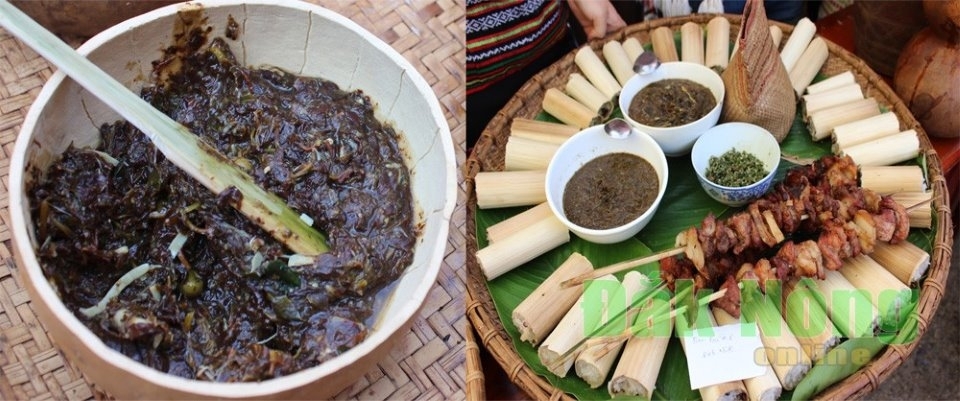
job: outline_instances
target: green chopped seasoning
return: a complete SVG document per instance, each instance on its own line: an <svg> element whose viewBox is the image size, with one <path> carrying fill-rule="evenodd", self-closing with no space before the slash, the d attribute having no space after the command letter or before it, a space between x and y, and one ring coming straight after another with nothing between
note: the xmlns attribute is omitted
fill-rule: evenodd
<svg viewBox="0 0 960 401"><path fill-rule="evenodd" d="M735 148L726 152L719 156L711 156L709 160L705 176L709 180L719 185L729 187L741 187L750 185L759 181L769 173L764 167L762 161L751 153L744 151L739 151Z"/></svg>

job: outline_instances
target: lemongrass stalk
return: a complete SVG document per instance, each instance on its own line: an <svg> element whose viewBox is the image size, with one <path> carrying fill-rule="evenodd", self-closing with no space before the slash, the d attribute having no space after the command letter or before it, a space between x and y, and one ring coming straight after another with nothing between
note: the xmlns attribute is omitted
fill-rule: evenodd
<svg viewBox="0 0 960 401"><path fill-rule="evenodd" d="M306 255L316 255L328 251L324 236L302 221L299 214L288 207L282 199L260 188L249 175L239 169L212 146L205 143L185 127L159 111L34 21L20 10L5 1L0 1L0 25L16 36L85 89L98 98L145 134L168 160L213 192L217 194L234 187L242 194L242 201L231 205L295 252Z"/></svg>
<svg viewBox="0 0 960 401"><path fill-rule="evenodd" d="M80 309L80 312L87 317L93 317L103 312L111 301L115 298L128 286L154 269L161 267L160 265L153 265L148 263L144 263L132 269L126 273L112 285L102 299L96 304L90 307Z"/></svg>

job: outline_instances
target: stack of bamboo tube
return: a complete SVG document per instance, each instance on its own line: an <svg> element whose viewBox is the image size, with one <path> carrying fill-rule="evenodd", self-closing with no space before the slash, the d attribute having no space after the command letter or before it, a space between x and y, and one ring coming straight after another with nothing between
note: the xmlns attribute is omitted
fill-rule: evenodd
<svg viewBox="0 0 960 401"><path fill-rule="evenodd" d="M917 165L901 166L895 165L919 156L920 148L919 138L915 130L901 128L901 124L895 113L889 111L881 112L881 107L874 98L866 98L860 85L856 82L852 73L848 71L833 76L807 87L801 99L803 113L813 140L831 139L833 153L849 155L860 167L862 186L884 195L893 195L897 202L908 208L912 227L930 228L932 223L931 194L928 190L922 170Z"/></svg>
<svg viewBox="0 0 960 401"><path fill-rule="evenodd" d="M477 252L477 260L489 281L570 240L569 231L558 218L554 216L546 202L545 181L546 169L552 156L563 142L580 130L576 127L562 124L519 118L512 121L505 154L505 171L479 172L475 178L475 190L478 208L495 208L533 206L527 210L488 228L487 233L488 245Z"/></svg>
<svg viewBox="0 0 960 401"><path fill-rule="evenodd" d="M920 145L916 130L902 130L896 115L892 112L881 112L880 106L874 98L865 98L861 87L855 80L852 73L847 71L806 87L806 94L802 96L804 114L813 140L819 140L832 137L834 153L850 155L859 166L885 166L895 164L915 158L919 153Z"/></svg>

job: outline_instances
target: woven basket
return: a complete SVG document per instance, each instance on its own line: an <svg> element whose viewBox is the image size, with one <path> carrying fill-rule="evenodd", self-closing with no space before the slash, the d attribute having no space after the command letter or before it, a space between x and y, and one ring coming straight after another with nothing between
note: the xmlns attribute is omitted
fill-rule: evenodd
<svg viewBox="0 0 960 401"><path fill-rule="evenodd" d="M533 118L540 113L543 96L547 88L563 86L569 74L576 71L573 52L529 80L492 120L482 134L464 168L468 199L467 234L467 314L481 341L515 384L536 399L567 399L571 398L531 370L518 355L497 314L475 255L477 249L475 217L476 203L473 181L479 171L497 171L503 169L505 148L511 122L514 117ZM828 40L830 55L821 72L828 76L850 70L867 96L875 97L883 106L895 112L907 129L915 129L920 136L921 150L928 160L929 183L934 193L933 208L938 223L927 276L922 284L919 302L915 313L918 320L918 339L908 344L888 346L872 361L849 377L818 394L818 398L831 399L861 398L872 391L909 357L925 331L943 296L951 253L952 231L946 186L939 158L922 128L905 105L887 84L860 59ZM630 26L605 38L589 42L589 46L600 56L603 43L612 39L621 41L629 37L637 37L643 43L650 43L650 31L665 26L676 30L689 21L704 25L715 15L692 15L683 17L662 19ZM731 23L732 39L739 30L741 19L740 15L726 15ZM771 21L783 30L785 38L792 32L792 26Z"/></svg>

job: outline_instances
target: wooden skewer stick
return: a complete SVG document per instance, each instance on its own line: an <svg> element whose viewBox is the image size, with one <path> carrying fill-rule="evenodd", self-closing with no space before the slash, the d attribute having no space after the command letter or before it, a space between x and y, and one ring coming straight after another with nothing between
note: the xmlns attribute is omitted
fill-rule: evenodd
<svg viewBox="0 0 960 401"><path fill-rule="evenodd" d="M561 283L561 288L566 288L570 286L579 285L588 280L593 279L608 274L614 274L618 272L653 262L684 253L686 246L679 246L674 248L668 249L655 254L621 262L601 268L597 269L593 271L567 280ZM809 219L809 215L800 215L801 220Z"/></svg>
<svg viewBox="0 0 960 401"><path fill-rule="evenodd" d="M685 247L676 247L659 253L621 262L592 271L567 280L562 283L560 287L565 288L581 284L588 280L594 279L607 274L612 274L649 263L680 254L684 252Z"/></svg>

